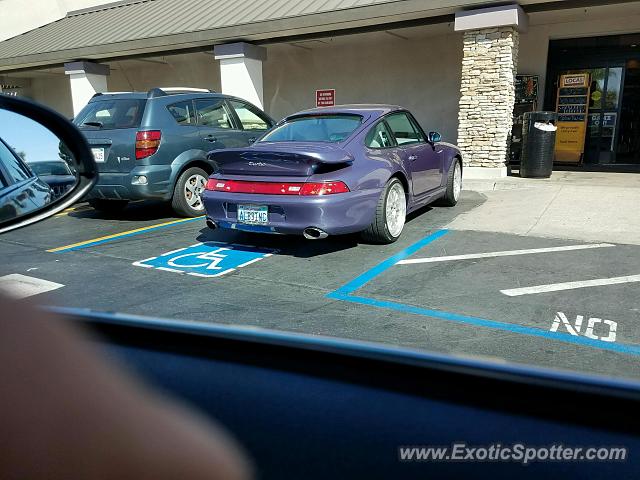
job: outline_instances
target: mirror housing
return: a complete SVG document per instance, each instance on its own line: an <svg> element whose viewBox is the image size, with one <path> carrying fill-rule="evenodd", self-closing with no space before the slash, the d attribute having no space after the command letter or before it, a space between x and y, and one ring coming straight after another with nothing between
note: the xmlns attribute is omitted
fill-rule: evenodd
<svg viewBox="0 0 640 480"><path fill-rule="evenodd" d="M77 174L78 181L64 196L22 215L7 219L0 222L0 233L4 233L45 219L61 211L75 203L85 196L98 180L98 174L97 167L88 145L84 137L75 126L64 117L51 109L26 99L0 94L0 109L28 118L46 128L64 144L71 155L69 160ZM2 126L0 126L0 138L2 135Z"/></svg>
<svg viewBox="0 0 640 480"><path fill-rule="evenodd" d="M435 131L432 131L428 133L428 141L429 143L434 144L441 141L441 135L439 132Z"/></svg>

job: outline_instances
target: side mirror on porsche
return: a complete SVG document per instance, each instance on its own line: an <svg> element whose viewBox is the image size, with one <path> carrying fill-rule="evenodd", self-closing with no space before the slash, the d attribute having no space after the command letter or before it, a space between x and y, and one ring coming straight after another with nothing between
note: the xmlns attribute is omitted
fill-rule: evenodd
<svg viewBox="0 0 640 480"><path fill-rule="evenodd" d="M98 177L95 161L83 136L66 118L48 108L24 99L0 94L0 234L50 217L78 201L92 188Z"/></svg>

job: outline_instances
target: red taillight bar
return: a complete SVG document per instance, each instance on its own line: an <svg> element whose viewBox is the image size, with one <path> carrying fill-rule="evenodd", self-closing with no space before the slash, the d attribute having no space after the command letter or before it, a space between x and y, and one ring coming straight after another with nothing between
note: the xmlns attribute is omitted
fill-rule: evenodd
<svg viewBox="0 0 640 480"><path fill-rule="evenodd" d="M139 131L136 133L135 152L136 159L140 159L145 158L153 154L157 151L160 144L161 136L161 131L157 130L149 130L147 131Z"/></svg>
<svg viewBox="0 0 640 480"><path fill-rule="evenodd" d="M233 180L209 179L206 185L206 190L227 192L232 193L246 193L276 195L295 195L310 196L325 195L349 192L350 191L346 184L340 181L320 182L260 182Z"/></svg>

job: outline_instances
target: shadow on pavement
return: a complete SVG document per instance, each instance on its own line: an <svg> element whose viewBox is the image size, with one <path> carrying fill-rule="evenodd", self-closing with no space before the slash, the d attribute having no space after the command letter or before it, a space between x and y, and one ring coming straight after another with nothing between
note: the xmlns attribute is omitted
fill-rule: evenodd
<svg viewBox="0 0 640 480"><path fill-rule="evenodd" d="M195 239L201 242L220 242L254 246L278 250L278 254L302 258L308 258L358 247L359 239L358 234L331 236L323 240L307 240L301 236L289 235L280 235L244 232L232 230L212 230L208 228L203 228Z"/></svg>
<svg viewBox="0 0 640 480"><path fill-rule="evenodd" d="M142 201L129 203L126 207L120 210L108 211L100 211L88 206L79 211L70 212L67 216L78 218L84 218L102 220L144 221L155 220L169 220L178 218L171 208L169 204L165 202Z"/></svg>

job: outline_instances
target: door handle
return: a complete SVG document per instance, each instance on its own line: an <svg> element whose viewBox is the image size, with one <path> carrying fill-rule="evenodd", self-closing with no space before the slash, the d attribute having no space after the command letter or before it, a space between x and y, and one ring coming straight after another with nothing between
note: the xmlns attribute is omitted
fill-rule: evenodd
<svg viewBox="0 0 640 480"><path fill-rule="evenodd" d="M216 142L217 140L217 138L212 135L209 135L205 137L206 140L212 143Z"/></svg>
<svg viewBox="0 0 640 480"><path fill-rule="evenodd" d="M412 160L412 161L417 159L418 158L417 155L411 155L407 158L410 160Z"/></svg>

